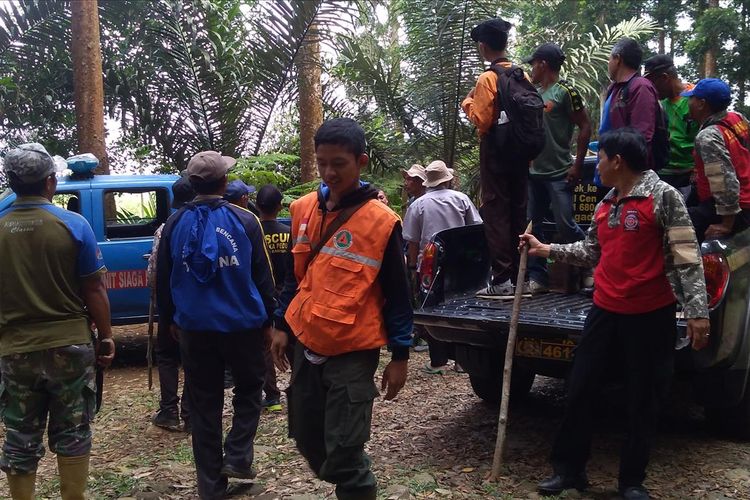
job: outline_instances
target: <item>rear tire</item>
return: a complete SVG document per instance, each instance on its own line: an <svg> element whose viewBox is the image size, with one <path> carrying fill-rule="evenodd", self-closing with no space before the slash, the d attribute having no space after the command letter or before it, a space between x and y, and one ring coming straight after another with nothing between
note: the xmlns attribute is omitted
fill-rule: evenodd
<svg viewBox="0 0 750 500"><path fill-rule="evenodd" d="M498 370L498 375L494 377L486 377L473 375L469 375L471 385L474 392L478 397L487 403L492 404L497 404L501 401L503 380L503 375L502 370ZM511 400L518 400L528 395L535 379L535 372L522 368L514 367L512 370L510 392Z"/></svg>
<svg viewBox="0 0 750 500"><path fill-rule="evenodd" d="M717 434L744 441L750 441L750 383L745 389L745 393L741 401L735 407L727 408L705 407L705 414L709 425Z"/></svg>

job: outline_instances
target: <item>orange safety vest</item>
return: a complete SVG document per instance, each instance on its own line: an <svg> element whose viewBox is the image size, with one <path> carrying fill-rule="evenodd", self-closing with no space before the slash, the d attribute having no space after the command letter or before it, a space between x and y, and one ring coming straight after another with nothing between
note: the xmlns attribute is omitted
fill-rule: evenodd
<svg viewBox="0 0 750 500"><path fill-rule="evenodd" d="M328 356L381 347L388 342L382 312L384 300L378 277L386 247L394 227L399 220L398 216L384 204L374 199L367 202L332 236L306 270L304 266L309 254L326 228L337 216L336 212L324 214L318 206L318 194L314 191L291 204L294 269L299 286L296 295L288 307L285 318L292 331L303 345L318 354Z"/></svg>

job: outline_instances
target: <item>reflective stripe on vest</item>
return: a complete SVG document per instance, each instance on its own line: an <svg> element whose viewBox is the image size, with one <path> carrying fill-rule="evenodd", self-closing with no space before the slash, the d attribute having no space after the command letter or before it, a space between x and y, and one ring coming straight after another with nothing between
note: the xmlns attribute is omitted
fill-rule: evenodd
<svg viewBox="0 0 750 500"><path fill-rule="evenodd" d="M289 305L285 317L293 333L304 346L321 355L332 356L355 351L379 348L387 343L387 337L382 311L385 302L378 278L387 245L398 219L396 214L375 199L364 204L325 244L306 270L304 266L317 240L337 215L320 209L317 194L311 193L294 202L291 207L293 237L296 242L292 250L296 276L299 284L297 293Z"/></svg>
<svg viewBox="0 0 750 500"><path fill-rule="evenodd" d="M361 255L341 249L328 246L324 246L321 250L321 252L329 255L341 257L350 260L379 269L382 264L382 260L373 259L363 255Z"/></svg>

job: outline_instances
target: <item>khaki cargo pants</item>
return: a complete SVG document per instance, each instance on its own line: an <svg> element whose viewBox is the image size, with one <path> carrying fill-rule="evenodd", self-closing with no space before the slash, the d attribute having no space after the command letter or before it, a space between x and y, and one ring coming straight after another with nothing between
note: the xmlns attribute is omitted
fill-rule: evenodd
<svg viewBox="0 0 750 500"><path fill-rule="evenodd" d="M376 478L370 470L370 460L364 451L364 444L369 440L374 398L379 394L374 382L375 371L378 365L380 349L359 351L331 357L323 364L314 365L304 357L304 348L298 341L295 351L291 384L287 392L289 408L289 435L295 440L299 450L319 478L336 485L336 494L338 499L376 499Z"/></svg>

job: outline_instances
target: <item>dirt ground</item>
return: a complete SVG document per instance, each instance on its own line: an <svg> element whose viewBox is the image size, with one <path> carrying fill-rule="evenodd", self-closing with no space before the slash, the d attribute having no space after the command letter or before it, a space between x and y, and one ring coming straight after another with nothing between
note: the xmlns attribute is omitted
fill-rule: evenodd
<svg viewBox="0 0 750 500"><path fill-rule="evenodd" d="M472 393L467 375L451 372L443 376L423 374L419 369L427 359L426 353L413 354L407 385L394 402L376 401L371 440L367 447L373 461L382 499L431 498L538 498L534 484L550 472L545 460L563 407L563 382L538 376L529 398L512 406L502 482L487 485L483 480L492 462L498 409L484 405ZM190 440L186 434L165 432L152 426L149 419L158 406L158 380L153 391L147 389L147 369L143 366L119 366L106 373L104 404L96 420L89 490L92 499L178 499L197 498ZM662 420L661 431L654 449L646 485L656 498L693 499L750 498L750 446L717 438L706 429L700 409L693 406L686 395L689 391L678 383ZM295 498L299 500L334 498L333 487L314 478L286 435L286 413L263 414L256 441L256 468L259 473L254 485L231 482L236 498ZM593 488L586 494L570 493L565 498L613 498L622 425L617 410L604 409L597 425L588 473ZM54 455L48 453L40 464L37 483L37 498L59 498ZM122 360L143 359L143 327L118 329ZM225 425L229 423L231 412L231 390L226 392ZM0 479L0 498L7 498L7 485ZM284 373L279 384L284 388L289 378ZM388 358L384 351L378 376Z"/></svg>

